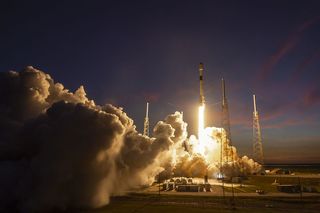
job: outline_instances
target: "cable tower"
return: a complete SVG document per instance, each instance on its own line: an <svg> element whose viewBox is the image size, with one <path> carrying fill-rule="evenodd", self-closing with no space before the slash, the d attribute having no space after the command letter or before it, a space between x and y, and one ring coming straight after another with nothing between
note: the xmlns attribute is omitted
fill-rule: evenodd
<svg viewBox="0 0 320 213"><path fill-rule="evenodd" d="M256 105L256 97L257 96L253 95L253 102L254 106L253 117L253 158L254 160L262 165L263 165L264 161L263 156L263 150L262 143L261 130L259 121L259 117Z"/></svg>
<svg viewBox="0 0 320 213"><path fill-rule="evenodd" d="M149 104L147 101L146 110L146 115L144 121L144 128L143 135L148 136L149 136L149 119L148 114L149 108Z"/></svg>
<svg viewBox="0 0 320 213"><path fill-rule="evenodd" d="M225 141L224 139L223 141L222 154L223 158L223 162L228 162L231 160L232 162L232 159L229 159L229 147L232 143L231 142L231 138L230 123L229 114L228 103L225 90L225 82L223 78L222 79L222 126L224 129L226 133Z"/></svg>

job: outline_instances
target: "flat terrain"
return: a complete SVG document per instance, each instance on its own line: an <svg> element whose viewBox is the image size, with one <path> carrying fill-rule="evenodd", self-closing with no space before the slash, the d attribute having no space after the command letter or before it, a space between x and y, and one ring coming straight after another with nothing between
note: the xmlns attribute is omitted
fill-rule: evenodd
<svg viewBox="0 0 320 213"><path fill-rule="evenodd" d="M234 201L233 203L231 197L203 196L179 195L181 194L163 195L158 196L147 194L130 194L126 196L116 197L112 197L110 204L102 208L88 211L81 211L88 213L102 213L106 212L119 213L123 213L134 212L138 213L157 212L161 213L178 212L188 213L205 212L245 212L260 213L283 212L298 213L302 212L311 213L318 213L320 208L320 197L307 197L302 199L289 197L235 197Z"/></svg>
<svg viewBox="0 0 320 213"><path fill-rule="evenodd" d="M320 212L320 193L312 193L308 192L298 193L288 193L278 192L275 185L271 184L276 181L282 184L297 184L300 182L304 186L316 188L319 192L320 180L320 175L302 176L280 175L274 175L270 176L251 176L241 184L225 184L217 183L213 185L212 192L190 192L162 191L158 195L158 184L151 187L133 192L130 192L124 196L112 197L109 205L95 210L81 211L88 213L99 213L110 212L115 213L134 212L138 213L157 212L165 213L176 212L190 213L207 212L236 212L269 213L273 212L294 213L316 213ZM255 193L255 189L263 189L266 193L262 195ZM232 187L234 192L232 194Z"/></svg>
<svg viewBox="0 0 320 213"><path fill-rule="evenodd" d="M241 183L224 183L222 187L222 183L215 180L208 180L212 186L212 192L196 192L198 193L190 192L162 191L161 190L161 194L184 194L198 196L224 196L232 196L232 191L238 196L266 196L288 197L292 197L301 196L305 197L310 196L318 196L320 191L320 175L294 175L296 176L288 175L269 175L265 176L250 176ZM301 193L285 193L277 191L277 184L300 184L306 189L314 189L318 193L305 192ZM146 193L157 194L159 189L157 184L152 186L141 191L141 192ZM262 190L266 193L264 195L258 195L256 192L257 189Z"/></svg>

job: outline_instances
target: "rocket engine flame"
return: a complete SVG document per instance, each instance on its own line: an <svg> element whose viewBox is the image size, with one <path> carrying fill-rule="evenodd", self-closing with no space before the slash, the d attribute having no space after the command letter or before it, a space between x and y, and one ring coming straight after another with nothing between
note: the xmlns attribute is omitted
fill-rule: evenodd
<svg viewBox="0 0 320 213"><path fill-rule="evenodd" d="M197 140L195 136L190 138L193 143L193 152L203 157L208 164L217 162L220 156L219 148L218 144L222 129L218 128L210 127L205 127L205 105L200 105L198 109L198 138Z"/></svg>
<svg viewBox="0 0 320 213"><path fill-rule="evenodd" d="M198 109L198 145L196 149L196 150L198 153L203 155L205 150L205 130L204 126L205 124L204 117L205 105L203 104L204 105L200 105Z"/></svg>

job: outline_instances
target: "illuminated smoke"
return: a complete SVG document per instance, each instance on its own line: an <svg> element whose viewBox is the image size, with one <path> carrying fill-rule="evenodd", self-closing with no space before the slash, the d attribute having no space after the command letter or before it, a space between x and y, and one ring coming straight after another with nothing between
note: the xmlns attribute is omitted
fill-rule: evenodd
<svg viewBox="0 0 320 213"><path fill-rule="evenodd" d="M0 138L0 174L1 178L0 209L4 211L13 207L18 211L32 212L37 211L41 212L56 208L60 209L84 207L97 207L107 204L111 195L121 193L133 186L152 183L155 175L164 169L159 165L162 161L161 156L166 156L173 146L175 138L173 136L175 130L170 124L161 121L154 127L153 138L145 137L137 132L133 122L122 109L109 105L99 106L87 98L83 86L74 93L67 90L60 83L55 83L50 76L32 67L28 67L20 72L0 73L0 120L2 128ZM184 137L181 133L177 141Z"/></svg>
<svg viewBox="0 0 320 213"><path fill-rule="evenodd" d="M221 162L221 148L224 147L223 144L229 144L229 141L227 141L226 132L223 128L211 127L205 127L204 105L200 105L198 112L198 138L192 134L189 138L184 139L185 146L181 146L180 142L171 147L170 155L162 166L166 169L160 174L161 178L166 179L173 176L200 177L207 175L211 178L216 178L221 171L227 177L233 176L251 174L257 172L261 169L262 166L245 156L241 158L237 154L237 149L233 146L227 145L227 150L225 158L230 160L227 162ZM177 119L181 126L187 126L182 119ZM174 116L182 118L182 115L177 111ZM185 127L184 130L186 132L182 135L188 135ZM182 147L186 147L183 150Z"/></svg>
<svg viewBox="0 0 320 213"><path fill-rule="evenodd" d="M167 116L163 121L159 121L153 129L152 138L141 135L137 130L132 119L127 116L123 109L108 104L101 106L95 104L93 100L87 99L83 85L73 93L69 91L61 84L56 82L47 74L32 67L28 67L20 72L12 71L0 74L0 123L1 127L0 142L0 211L5 211L14 207L16 211L32 212L37 211L42 212L58 209L89 207L93 208L105 205L109 202L110 196L122 193L132 187L151 184L160 171L163 177L178 176L202 177L207 172L212 177L219 171L219 156L221 139L225 133L223 129L211 127L203 128L201 142L194 135L188 138L187 125L183 120L182 114L178 112ZM235 161L234 166L236 171L250 173L259 166L247 157L239 158L234 147L232 147ZM229 165L225 165L226 172L231 170Z"/></svg>

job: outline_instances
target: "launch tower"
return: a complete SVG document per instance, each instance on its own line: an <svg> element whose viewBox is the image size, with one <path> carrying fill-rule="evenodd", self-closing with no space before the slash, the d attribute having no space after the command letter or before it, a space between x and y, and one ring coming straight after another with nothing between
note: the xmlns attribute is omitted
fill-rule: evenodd
<svg viewBox="0 0 320 213"><path fill-rule="evenodd" d="M149 136L149 119L148 114L149 108L149 104L147 101L146 110L146 115L144 121L144 128L143 135L148 136Z"/></svg>
<svg viewBox="0 0 320 213"><path fill-rule="evenodd" d="M232 145L231 140L230 122L229 115L228 103L226 95L225 86L225 82L223 78L222 79L222 126L226 133L226 135L223 141L224 141L222 145L222 156L223 162L227 162L232 161L232 159L228 159L229 153L229 145ZM231 153L230 153L231 155L233 154Z"/></svg>
<svg viewBox="0 0 320 213"><path fill-rule="evenodd" d="M253 102L254 106L253 117L253 158L254 160L262 165L263 165L264 161L263 156L263 150L262 143L261 130L259 121L259 117L256 105L256 97L257 96L253 95Z"/></svg>

